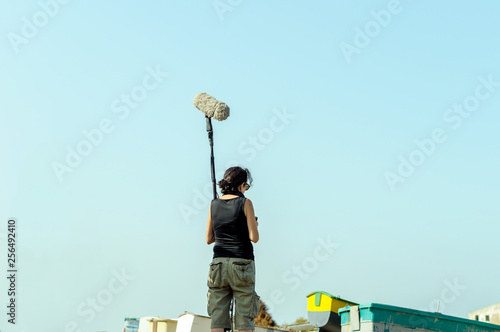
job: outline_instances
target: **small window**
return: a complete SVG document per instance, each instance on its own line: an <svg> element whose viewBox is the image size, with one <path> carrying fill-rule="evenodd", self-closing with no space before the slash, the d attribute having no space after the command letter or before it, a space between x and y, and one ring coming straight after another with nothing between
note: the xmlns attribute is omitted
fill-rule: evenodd
<svg viewBox="0 0 500 332"><path fill-rule="evenodd" d="M475 315L475 320L478 321L479 319L479 315Z"/></svg>
<svg viewBox="0 0 500 332"><path fill-rule="evenodd" d="M490 320L490 319L489 315L485 315L485 321L489 322Z"/></svg>

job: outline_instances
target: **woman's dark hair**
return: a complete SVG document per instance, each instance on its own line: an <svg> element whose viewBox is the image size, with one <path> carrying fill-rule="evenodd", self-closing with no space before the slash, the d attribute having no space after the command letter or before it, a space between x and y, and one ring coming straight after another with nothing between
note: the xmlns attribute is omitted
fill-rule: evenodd
<svg viewBox="0 0 500 332"><path fill-rule="evenodd" d="M238 192L238 188L241 184L246 183L251 185L252 181L251 173L248 169L235 166L237 167L231 167L227 169L222 180L219 181L218 184L221 189L222 194L226 194L234 192Z"/></svg>

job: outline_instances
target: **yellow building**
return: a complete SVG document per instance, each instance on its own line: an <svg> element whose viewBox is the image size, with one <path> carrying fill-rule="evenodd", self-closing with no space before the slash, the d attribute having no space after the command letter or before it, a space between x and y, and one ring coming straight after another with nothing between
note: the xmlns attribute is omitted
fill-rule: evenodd
<svg viewBox="0 0 500 332"><path fill-rule="evenodd" d="M484 308L473 311L468 314L468 318L472 320L474 320L491 323L494 324L499 324L500 326L500 303L499 303Z"/></svg>
<svg viewBox="0 0 500 332"><path fill-rule="evenodd" d="M309 322L314 326L320 328L320 331L336 332L340 332L340 317L338 314L338 309L348 306L354 306L358 304L332 295L326 292L320 291L310 293L307 297L308 301L307 309Z"/></svg>

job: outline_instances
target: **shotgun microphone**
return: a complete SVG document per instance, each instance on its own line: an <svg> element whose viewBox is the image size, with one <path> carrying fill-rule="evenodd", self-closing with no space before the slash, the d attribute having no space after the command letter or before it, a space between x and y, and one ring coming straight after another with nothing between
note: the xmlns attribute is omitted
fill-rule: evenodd
<svg viewBox="0 0 500 332"><path fill-rule="evenodd" d="M205 93L198 93L194 98L193 104L196 108L204 113L206 117L215 119L219 121L222 121L228 118L230 113L230 108L223 102L218 101L213 97Z"/></svg>

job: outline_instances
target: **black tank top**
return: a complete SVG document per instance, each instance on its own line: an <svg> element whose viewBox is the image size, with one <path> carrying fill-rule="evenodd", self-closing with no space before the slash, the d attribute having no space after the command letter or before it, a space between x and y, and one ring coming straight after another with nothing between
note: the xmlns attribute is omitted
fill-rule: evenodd
<svg viewBox="0 0 500 332"><path fill-rule="evenodd" d="M244 195L240 192L235 192L230 194L238 195L239 197L227 200L217 199L212 200L211 205L211 216L213 225L213 229L215 237L214 254L213 258L222 257L229 257L250 259L254 260L253 247L249 238L249 234L246 217L244 213L244 206L246 199Z"/></svg>

